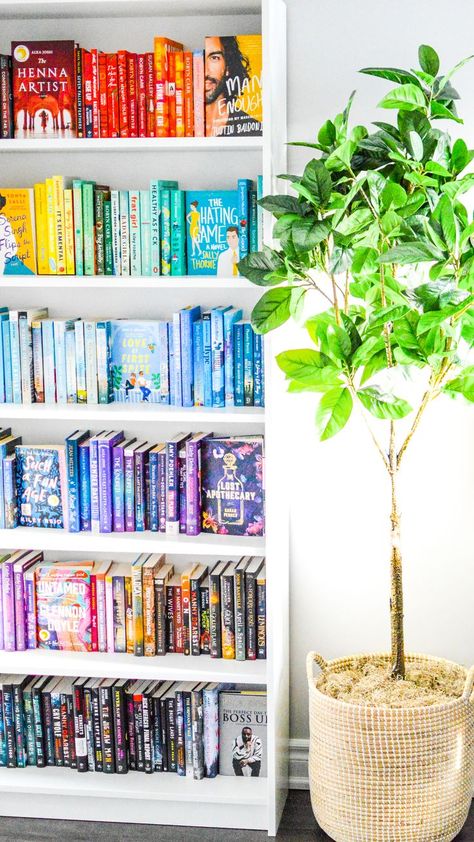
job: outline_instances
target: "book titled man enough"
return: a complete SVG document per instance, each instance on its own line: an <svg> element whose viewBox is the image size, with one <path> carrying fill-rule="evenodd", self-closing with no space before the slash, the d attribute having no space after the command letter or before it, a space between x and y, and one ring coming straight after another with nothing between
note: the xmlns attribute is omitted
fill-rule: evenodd
<svg viewBox="0 0 474 842"><path fill-rule="evenodd" d="M237 691L221 692L219 696L219 774L228 776L267 777L267 697L265 691L235 690Z"/></svg>

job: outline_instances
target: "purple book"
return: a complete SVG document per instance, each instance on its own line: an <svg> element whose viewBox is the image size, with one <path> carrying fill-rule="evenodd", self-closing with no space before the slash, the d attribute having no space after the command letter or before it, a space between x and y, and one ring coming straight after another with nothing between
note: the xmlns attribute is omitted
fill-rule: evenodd
<svg viewBox="0 0 474 842"><path fill-rule="evenodd" d="M2 569L0 565L0 652L4 650L4 633L3 610L3 592ZM3 559L3 556L0 560L0 564Z"/></svg>
<svg viewBox="0 0 474 842"><path fill-rule="evenodd" d="M24 580L26 623L26 648L29 650L37 648L37 624L36 601L35 572L36 563L25 572ZM41 552L37 557L40 562L44 556Z"/></svg>
<svg viewBox="0 0 474 842"><path fill-rule="evenodd" d="M178 457L179 469L178 468L179 476L179 534L186 534L186 519L187 515L186 506L186 446L183 446L179 451Z"/></svg>
<svg viewBox="0 0 474 842"><path fill-rule="evenodd" d="M5 651L16 651L15 605L14 570L14 565L21 557L25 555L25 552L16 552L3 562L1 569L2 573L2 594L3 616L4 646Z"/></svg>
<svg viewBox="0 0 474 842"><path fill-rule="evenodd" d="M225 438L207 438L202 443L202 520L204 532L234 535L263 535L265 531L264 498L264 440L262 436L242 436Z"/></svg>
<svg viewBox="0 0 474 842"><path fill-rule="evenodd" d="M171 439L166 442L166 534L179 535L179 451L189 436L182 433L179 433Z"/></svg>
<svg viewBox="0 0 474 842"><path fill-rule="evenodd" d="M101 435L105 435L106 431L104 430L96 435L91 437L89 445L90 457L90 501L91 531L97 533L100 531L100 513L99 490L98 450L98 440Z"/></svg>
<svg viewBox="0 0 474 842"><path fill-rule="evenodd" d="M114 532L125 532L125 501L124 486L125 464L125 448L132 445L137 439L133 438L120 442L112 448L112 520Z"/></svg>
<svg viewBox="0 0 474 842"><path fill-rule="evenodd" d="M158 455L158 506L159 532L166 533L166 501L167 497L166 486L166 472L167 452L165 447Z"/></svg>
<svg viewBox="0 0 474 842"><path fill-rule="evenodd" d="M23 651L27 649L27 620L25 592L25 574L29 568L33 566L41 557L41 553L33 552L29 552L26 556L16 561L13 567L14 584L15 620L16 651Z"/></svg>
<svg viewBox="0 0 474 842"><path fill-rule="evenodd" d="M124 487L125 509L125 531L130 532L135 532L135 451L147 442L141 441L133 444L124 450Z"/></svg>
<svg viewBox="0 0 474 842"><path fill-rule="evenodd" d="M207 433L195 433L186 443L186 534L194 536L200 534L201 530L201 444L203 439L213 434Z"/></svg>
<svg viewBox="0 0 474 842"><path fill-rule="evenodd" d="M150 451L154 445L146 442L135 451L135 531L140 532L144 531L148 528L146 512L146 474Z"/></svg>
<svg viewBox="0 0 474 842"><path fill-rule="evenodd" d="M99 482L99 531L102 533L111 533L113 524L112 505L112 448L124 439L123 431L112 431L98 439L98 460Z"/></svg>

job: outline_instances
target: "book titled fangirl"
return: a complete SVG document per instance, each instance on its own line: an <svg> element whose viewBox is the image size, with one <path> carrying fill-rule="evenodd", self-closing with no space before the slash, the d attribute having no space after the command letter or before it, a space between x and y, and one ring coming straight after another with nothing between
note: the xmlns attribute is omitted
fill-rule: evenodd
<svg viewBox="0 0 474 842"><path fill-rule="evenodd" d="M38 41L12 42L13 70L13 90L15 137L76 137L76 92L74 59L75 41L66 41Z"/></svg>

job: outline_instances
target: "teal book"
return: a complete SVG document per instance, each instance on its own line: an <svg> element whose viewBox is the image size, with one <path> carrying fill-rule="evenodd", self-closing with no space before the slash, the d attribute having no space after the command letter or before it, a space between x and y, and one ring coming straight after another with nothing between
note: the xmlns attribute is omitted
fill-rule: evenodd
<svg viewBox="0 0 474 842"><path fill-rule="evenodd" d="M178 181L165 181L158 181L160 220L160 255L161 275L171 275L171 190L178 188Z"/></svg>
<svg viewBox="0 0 474 842"><path fill-rule="evenodd" d="M252 188L252 181L248 179L238 179L239 210L239 253L240 259L246 257L249 251L249 228L250 192Z"/></svg>
<svg viewBox="0 0 474 842"><path fill-rule="evenodd" d="M149 276L152 274L151 267L151 218L150 195L149 191L145 190L140 190L140 217L141 239L141 272L143 276Z"/></svg>
<svg viewBox="0 0 474 842"><path fill-rule="evenodd" d="M239 248L239 210L238 191L186 191L186 198L187 270L189 275L209 275L230 278L238 276Z"/></svg>
<svg viewBox="0 0 474 842"><path fill-rule="evenodd" d="M160 346L159 321L150 321L111 320L111 375L113 395L113 400L119 402L142 403L140 402L160 403Z"/></svg>
<svg viewBox="0 0 474 842"><path fill-rule="evenodd" d="M94 208L94 192L95 182L82 182L82 208L83 226L84 248L84 275L94 275L96 270L95 255L95 231Z"/></svg>
<svg viewBox="0 0 474 842"><path fill-rule="evenodd" d="M160 275L160 216L159 189L157 180L152 180L150 184L150 217L151 239L151 275Z"/></svg>
<svg viewBox="0 0 474 842"><path fill-rule="evenodd" d="M124 190L119 190L119 213L120 235L121 270L122 276L130 276L130 242L129 219L129 202L128 191Z"/></svg>
<svg viewBox="0 0 474 842"><path fill-rule="evenodd" d="M259 250L258 239L258 214L257 191L252 189L250 193L249 222L249 250L251 254Z"/></svg>
<svg viewBox="0 0 474 842"><path fill-rule="evenodd" d="M141 258L141 228L140 205L140 191L129 190L129 217L130 239L130 272L131 276L140 276L142 273Z"/></svg>
<svg viewBox="0 0 474 842"><path fill-rule="evenodd" d="M263 214L263 210L262 206L258 204L257 207L257 243L258 247L257 250L259 251L263 249L263 227L264 229L263 221L264 219ZM263 198L263 176L258 174L257 181L257 202Z"/></svg>
<svg viewBox="0 0 474 842"><path fill-rule="evenodd" d="M80 276L84 275L84 245L83 222L82 199L82 181L79 179L73 179L73 202L74 224L75 269L76 275Z"/></svg>
<svg viewBox="0 0 474 842"><path fill-rule="evenodd" d="M182 276L186 274L186 244L185 213L185 194L183 190L171 190L171 274L175 276Z"/></svg>

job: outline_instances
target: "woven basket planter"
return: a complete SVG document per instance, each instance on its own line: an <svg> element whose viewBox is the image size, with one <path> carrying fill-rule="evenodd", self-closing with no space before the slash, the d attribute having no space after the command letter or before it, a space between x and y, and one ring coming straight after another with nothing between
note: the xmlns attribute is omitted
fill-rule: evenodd
<svg viewBox="0 0 474 842"><path fill-rule="evenodd" d="M319 825L335 842L451 842L464 826L469 810L474 788L474 667L469 671L454 663L425 656L407 655L407 662L436 663L454 671L465 680L463 696L449 703L423 707L386 709L352 704L326 696L316 688L313 673L314 661L323 669L342 671L359 658L340 659L327 662L312 651L307 657L310 728L309 775L312 806Z"/></svg>

